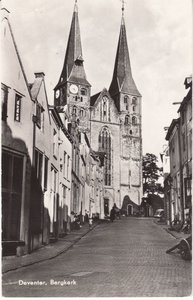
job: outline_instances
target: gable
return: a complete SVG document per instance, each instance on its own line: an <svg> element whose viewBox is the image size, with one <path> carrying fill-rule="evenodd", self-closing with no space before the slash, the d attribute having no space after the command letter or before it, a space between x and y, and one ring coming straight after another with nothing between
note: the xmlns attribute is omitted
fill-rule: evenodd
<svg viewBox="0 0 193 300"><path fill-rule="evenodd" d="M111 97L109 93L105 88L102 92L97 94L95 98L96 98L94 103L94 101L92 108L91 106L91 120L99 121L109 123L119 123L119 116L118 111L115 105L114 101Z"/></svg>

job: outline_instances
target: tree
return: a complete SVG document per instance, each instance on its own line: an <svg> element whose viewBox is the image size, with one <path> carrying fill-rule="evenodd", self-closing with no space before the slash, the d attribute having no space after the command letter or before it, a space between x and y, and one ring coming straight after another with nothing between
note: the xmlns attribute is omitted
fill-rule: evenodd
<svg viewBox="0 0 193 300"><path fill-rule="evenodd" d="M161 175L161 168L159 168L157 164L158 160L158 159L155 154L147 153L145 154L147 155L143 156L143 161L142 165L143 169L143 192L153 193L158 192L163 192L163 190L161 186L157 181Z"/></svg>

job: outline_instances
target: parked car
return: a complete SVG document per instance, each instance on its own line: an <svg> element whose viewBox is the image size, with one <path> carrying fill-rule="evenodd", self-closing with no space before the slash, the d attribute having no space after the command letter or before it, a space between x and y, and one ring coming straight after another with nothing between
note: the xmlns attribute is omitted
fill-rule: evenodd
<svg viewBox="0 0 193 300"><path fill-rule="evenodd" d="M164 209L157 209L154 215L155 218L162 218L164 215Z"/></svg>

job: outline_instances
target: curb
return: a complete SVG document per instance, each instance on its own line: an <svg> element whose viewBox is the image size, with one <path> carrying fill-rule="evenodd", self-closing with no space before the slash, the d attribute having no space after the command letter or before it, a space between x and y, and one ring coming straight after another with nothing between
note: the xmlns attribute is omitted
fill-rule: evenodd
<svg viewBox="0 0 193 300"><path fill-rule="evenodd" d="M22 265L18 265L17 267L9 268L8 269L4 271L2 269L2 274L5 274L9 272L14 271L18 269L20 269L24 267L33 265L39 263L49 260L53 259L66 252L71 248L80 240L97 226L101 223L96 223L98 224L95 224L84 233L80 236L76 238L73 242L70 242L66 241L66 242L71 243L71 244L65 247L65 242L64 243L64 248L58 252L56 251L57 252L49 257L46 257L42 259L31 261L33 262L27 262ZM3 262L2 263L3 265Z"/></svg>

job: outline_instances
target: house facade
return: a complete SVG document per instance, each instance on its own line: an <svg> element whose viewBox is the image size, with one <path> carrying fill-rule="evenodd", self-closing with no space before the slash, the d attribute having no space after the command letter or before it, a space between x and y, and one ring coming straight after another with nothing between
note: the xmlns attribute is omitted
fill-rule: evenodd
<svg viewBox="0 0 193 300"><path fill-rule="evenodd" d="M2 9L1 34L1 52L2 72L1 76L2 114L2 120L1 124L2 134L1 138L2 146L2 230L3 250L7 255L12 254L24 254L28 252L30 247L29 238L30 222L29 224L30 208L31 180L33 153L33 124L32 120L34 103L33 103L22 63L16 43L14 38L12 29L8 17L9 12L5 9Z"/></svg>
<svg viewBox="0 0 193 300"><path fill-rule="evenodd" d="M170 166L170 173L165 180L165 194L167 191L167 198L170 204L169 207L170 215L169 219L170 223L176 219L184 223L187 218L191 218L192 210L192 143L192 76L186 78L184 83L186 89L189 89L187 94L182 101L178 110L179 118L173 120L168 130L166 137L169 146Z"/></svg>

